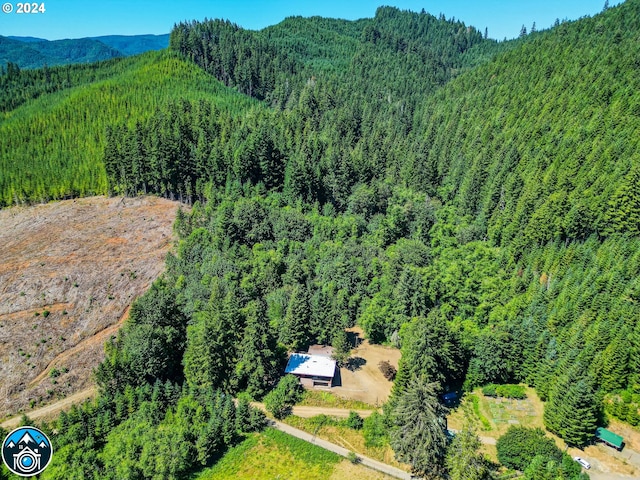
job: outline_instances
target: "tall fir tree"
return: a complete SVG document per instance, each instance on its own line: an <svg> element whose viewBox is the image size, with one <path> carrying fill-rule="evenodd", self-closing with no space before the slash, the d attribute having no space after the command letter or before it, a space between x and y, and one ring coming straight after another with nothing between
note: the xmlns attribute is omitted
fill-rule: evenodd
<svg viewBox="0 0 640 480"><path fill-rule="evenodd" d="M246 321L243 337L239 347L238 360L236 367L236 376L239 383L239 388L244 389L254 398L260 398L273 387L279 375L280 362L278 356L278 350L275 337L271 331L266 313L266 304L260 299L249 303L245 309Z"/></svg>
<svg viewBox="0 0 640 480"><path fill-rule="evenodd" d="M566 441L568 445L581 447L585 445L593 438L601 416L601 404L590 381L586 378L582 378L572 381L568 375L564 380L558 383L550 394L549 402L545 407L544 418L545 426L551 431L557 434Z"/></svg>
<svg viewBox="0 0 640 480"><path fill-rule="evenodd" d="M439 387L437 383L428 383L423 379L417 378L412 380L399 398L397 404L391 413L392 427L390 431L390 443L398 459L410 465L414 474L430 479L440 479L445 473L445 461L447 445L447 438L446 434L447 424L446 416L448 411L438 400Z"/></svg>
<svg viewBox="0 0 640 480"><path fill-rule="evenodd" d="M281 324L280 329L279 341L283 344L290 350L297 350L307 345L310 340L310 330L311 318L310 297L308 289L305 285L297 285L294 289L289 300L286 312Z"/></svg>
<svg viewBox="0 0 640 480"><path fill-rule="evenodd" d="M609 392L627 387L630 366L629 355L631 348L628 338L630 333L624 328L618 337L603 351L602 360L601 387L608 392Z"/></svg>

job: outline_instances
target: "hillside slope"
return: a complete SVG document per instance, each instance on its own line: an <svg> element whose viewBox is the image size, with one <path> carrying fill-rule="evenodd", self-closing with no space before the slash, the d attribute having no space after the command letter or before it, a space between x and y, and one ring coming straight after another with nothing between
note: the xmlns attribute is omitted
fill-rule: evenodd
<svg viewBox="0 0 640 480"><path fill-rule="evenodd" d="M4 67L9 62L16 65L20 68L30 69L80 63L92 63L118 57L135 55L154 50L161 50L167 48L169 41L169 34L163 35L113 35L76 39L68 39L51 41L34 37L19 37L15 36L5 37L0 36L0 65Z"/></svg>
<svg viewBox="0 0 640 480"><path fill-rule="evenodd" d="M183 98L193 101L207 98L224 110L238 112L249 108L256 103L228 90L215 80L187 63L166 52L150 52L141 56L112 63L98 64L97 68L111 70L111 74L104 79L53 93L47 94L0 115L0 206L20 203L107 193L106 177L102 159L106 126L124 121L130 125L149 117L160 106L175 98Z"/></svg>
<svg viewBox="0 0 640 480"><path fill-rule="evenodd" d="M149 35L112 35L92 37L92 39L99 41L115 49L126 56L135 55L149 51L167 49L169 42L169 34L159 35Z"/></svg>
<svg viewBox="0 0 640 480"><path fill-rule="evenodd" d="M0 240L3 246L0 253L0 391L0 410L5 415L27 408L31 401L35 405L76 391L92 383L91 373L104 356L104 343L117 333L133 300L144 292L163 270L165 256L172 244L172 227L177 208L177 203L155 198L122 199L97 198L72 200L30 207L14 207L0 211Z"/></svg>
<svg viewBox="0 0 640 480"><path fill-rule="evenodd" d="M167 274L133 305L130 316L96 372L100 392L97 400L59 419L56 437L61 454L44 476L50 478L98 476L108 478L185 476L216 459L254 425L249 408L234 407L231 397L244 391L255 398L266 396L282 375L286 351L305 350L309 344L324 343L343 350L348 340L345 329L358 323L372 343L391 342L403 352L384 418L373 416L372 437L412 463L414 474L444 476L445 428L422 431L415 425L438 425L444 412L417 423L415 412L426 404L437 405L439 394L495 383L529 383L545 402L544 425L571 445L585 446L603 422L604 398L616 399L615 415L633 425L640 424L637 402L640 382L640 169L638 161L637 69L640 1L630 0L619 7L495 48L460 22L389 8L379 8L376 18L354 23L321 19L289 19L279 28L251 33L227 21L191 22L178 25L171 35L171 49L185 60L167 57L197 76L213 75L228 86L271 104L241 111L234 123L204 101L168 101L138 122L120 117L106 130L104 156L110 189L132 195L148 189L194 193L199 200L189 215L179 214L174 228L181 238L176 253L167 257ZM581 470L569 457L553 478L578 479ZM559 453L532 462L532 467L554 469Z"/></svg>
<svg viewBox="0 0 640 480"><path fill-rule="evenodd" d="M331 338L338 324L360 323L373 341L403 341L403 359L395 386L395 402L415 376L438 380L446 388L521 381L534 385L542 398L549 401L544 424L572 444L584 446L602 420L602 395L637 389L640 365L639 283L640 167L637 71L640 2L633 0L593 17L558 26L516 41L485 64L454 75L449 71L461 58L445 48L439 58L447 84L437 89L438 77L422 77L407 52L416 32L431 21L429 17L380 8L371 26L362 30L363 49L371 56L357 57L362 75L340 74L340 61L310 76L304 48L318 51L319 40L333 22L318 19L302 22L312 39L290 43L297 55L268 55L274 35L262 38L224 22L180 24L172 34L171 46L222 80L247 93L271 99L282 110L266 131L277 131L273 146L240 142L237 155L225 165L228 179L269 189L281 202L325 205L321 213L356 223L349 239L364 250L361 264L337 296L351 307L340 320L316 313L322 321L317 332L309 334L319 342ZM217 225L192 240L207 249L210 243L224 250L230 241L253 246L278 239L266 226L245 236L228 223L243 225L243 199L231 195L217 213L207 212L203 225ZM299 279L288 301L297 306L315 298L310 310L322 310L320 272L313 268ZM291 83L275 75L272 67L287 60L291 79L306 79L283 105L270 94ZM126 152L115 155L113 171L135 171L135 162ZM263 166L274 160L286 173L272 185ZM437 25L447 32L445 46L465 38L447 21ZM442 348L424 345L433 336L458 346L445 358ZM407 238L417 242L413 255L393 257ZM629 407L623 417L636 425L640 420L637 409ZM299 35L290 19L283 38ZM249 53L255 50L266 52L256 64ZM243 45L245 56L231 56L228 53ZM117 144L136 137L132 129ZM296 253L310 262L311 250ZM414 49L424 47L416 33ZM385 58L387 70L374 68ZM388 94L361 96L362 92L385 92ZM136 179L126 177L118 181L124 185ZM254 224L262 215L255 206ZM395 270L381 266L398 262Z"/></svg>
<svg viewBox="0 0 640 480"><path fill-rule="evenodd" d="M424 125L414 137L414 151L426 144L424 159L406 166L407 172L419 172L403 177L409 184L453 202L460 216L468 215L469 220L498 244L532 245L556 239L566 240L583 239L594 233L602 236L612 232L640 233L639 179L640 145L640 50L638 26L640 19L640 2L629 0L622 5L595 17L560 25L551 31L533 35L518 48L495 58L491 62L463 75L438 92L421 108L420 121Z"/></svg>

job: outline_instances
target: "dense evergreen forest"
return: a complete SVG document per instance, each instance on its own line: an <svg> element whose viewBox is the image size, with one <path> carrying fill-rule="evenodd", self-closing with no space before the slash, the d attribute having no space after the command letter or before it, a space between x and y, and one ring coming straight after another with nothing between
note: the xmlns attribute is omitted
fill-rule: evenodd
<svg viewBox="0 0 640 480"><path fill-rule="evenodd" d="M4 204L102 191L128 195L151 193L181 199L194 207L179 214L175 226L180 241L176 252L167 259L167 272L132 308L130 320L107 349L107 357L95 373L102 392L98 400L61 417L53 437L60 453L42 478L185 478L193 470L212 462L246 432L261 428L262 418L243 402L234 407L231 396L262 398L279 383L286 353L316 342L344 345L344 329L359 323L371 341L400 346L402 357L393 393L380 420L397 455L423 477L487 478L488 470L477 465L463 472L445 451L464 448L457 440L448 447L440 421L445 412L436 395L493 383L528 383L545 401L544 425L573 446L587 445L607 412L633 425L640 425L640 144L640 0L629 0L594 17L563 23L512 42L496 43L459 21L382 7L374 18L353 22L316 18L292 18L257 33L220 20L176 24L170 36L170 51L88 68L65 67L72 80L53 94L36 86L27 99L9 93L1 123L0 183ZM552 448L546 454L505 464L524 471L526 478L580 478L579 470ZM80 178L78 186L54 190L42 178L60 170L60 178ZM0 81L40 84L38 74L13 70ZM54 159L71 151L83 146L62 171ZM50 136L29 145L26 138L39 127ZM7 159L29 157L40 148L40 154L18 169ZM79 141L69 139L71 127L86 137ZM545 443L535 432L525 441ZM80 165L96 173L82 178ZM425 433L411 425L435 425ZM42 151L52 158L41 168ZM59 127L63 107L68 123Z"/></svg>
<svg viewBox="0 0 640 480"><path fill-rule="evenodd" d="M183 98L187 100L212 99L221 109L241 113L255 103L250 98L228 92L219 82L168 52L148 52L138 57L111 60L103 63L50 68L41 70L21 70L10 64L0 79L3 93L0 105L0 206L107 193L107 182L104 164L102 160L107 127L125 122L135 125L175 98Z"/></svg>

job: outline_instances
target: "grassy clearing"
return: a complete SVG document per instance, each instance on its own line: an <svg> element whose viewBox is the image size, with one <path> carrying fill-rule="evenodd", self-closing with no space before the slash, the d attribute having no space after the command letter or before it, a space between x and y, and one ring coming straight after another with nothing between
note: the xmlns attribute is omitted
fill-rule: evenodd
<svg viewBox="0 0 640 480"><path fill-rule="evenodd" d="M307 406L322 407L337 408L341 408L353 410L363 410L374 409L374 406L361 401L342 398L329 392L313 390L305 390L302 400L296 405Z"/></svg>
<svg viewBox="0 0 640 480"><path fill-rule="evenodd" d="M325 480L330 479L336 465L344 460L338 455L273 429L268 429L260 434L255 434L249 437L239 445L229 450L217 464L193 477L193 480L257 480L290 479Z"/></svg>
<svg viewBox="0 0 640 480"><path fill-rule="evenodd" d="M472 393L465 395L462 403L458 408L453 410L448 419L451 428L461 428L463 421L463 404L471 402L472 410L480 427L479 435L489 437L498 438L504 434L510 426L515 425L544 428L542 417L543 413L543 404L532 388L525 387L526 398L521 400L490 397L483 395L481 389L477 389Z"/></svg>
<svg viewBox="0 0 640 480"><path fill-rule="evenodd" d="M451 428L457 429L462 428L464 416L464 406L467 402L471 403L472 410L480 428L478 434L482 437L500 438L513 424L531 428L539 427L545 430L543 422L543 412L544 404L532 388L525 387L526 400L515 400L487 397L482 394L481 389L477 389L463 398L462 403L458 408L452 411L448 418L448 423ZM570 455L583 455L596 459L601 466L608 471L623 474L630 478L639 478L636 471L630 466L612 456L610 452L603 451L597 446L589 446L583 451L575 449L567 450ZM493 461L497 462L497 453L495 445L483 444L481 449L484 454ZM556 436L546 431L547 436L553 439L561 450L566 450L566 443ZM482 428L486 421L490 425L490 430ZM500 478L509 478L509 473L505 472Z"/></svg>
<svg viewBox="0 0 640 480"><path fill-rule="evenodd" d="M474 413L482 425L481 429L484 431L490 431L492 428L490 423L488 419L481 413L479 403L479 397L472 393L469 397L470 402L471 401Z"/></svg>
<svg viewBox="0 0 640 480"><path fill-rule="evenodd" d="M325 415L321 415L310 418L302 418L291 415L283 421L292 426L343 447L351 451L394 466L398 468L407 470L408 466L400 463L395 460L394 452L388 444L382 447L366 447L362 430L354 430L345 426L342 420L329 417Z"/></svg>

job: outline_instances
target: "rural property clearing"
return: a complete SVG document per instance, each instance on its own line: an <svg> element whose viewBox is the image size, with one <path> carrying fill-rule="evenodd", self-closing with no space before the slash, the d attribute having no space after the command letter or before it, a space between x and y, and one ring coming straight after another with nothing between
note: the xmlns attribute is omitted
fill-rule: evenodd
<svg viewBox="0 0 640 480"><path fill-rule="evenodd" d="M0 210L0 413L5 417L91 386L91 372L103 357L103 344L115 334L123 321L133 300L144 292L163 270L166 255L172 244L172 227L178 207L178 203L154 197L120 198L93 197L26 207L16 207Z"/></svg>
<svg viewBox="0 0 640 480"><path fill-rule="evenodd" d="M359 327L354 327L347 330L348 334L354 339L357 346L351 352L348 368L340 368L340 386L331 387L331 393L344 398L360 401L376 407L385 403L390 395L393 383L385 378L377 365L382 361L387 361L397 369L401 353L399 349L373 344L364 338L364 331Z"/></svg>
<svg viewBox="0 0 640 480"><path fill-rule="evenodd" d="M495 440L504 435L510 426L517 425L533 428L540 428L544 430L543 413L544 405L533 388L527 387L526 392L527 398L523 400L512 400L504 398L495 398L484 396L479 388L472 393L464 396L463 403L470 403L478 424L478 433L483 442L483 451L490 456L493 460L497 460L497 452L495 446ZM637 479L640 472L639 467L633 464L633 458L628 458L631 454L630 446L620 455L614 450L599 444L587 446L582 450L568 447L559 437L547 432L547 436L554 439L560 449L572 456L579 456L587 460L592 465L589 474L592 478L618 480ZM451 412L448 418L448 426L453 429L461 429L463 424L463 408L459 407ZM624 434L629 445L635 445L638 437L630 428L622 431L622 425L617 422L613 422L609 427L618 433Z"/></svg>

